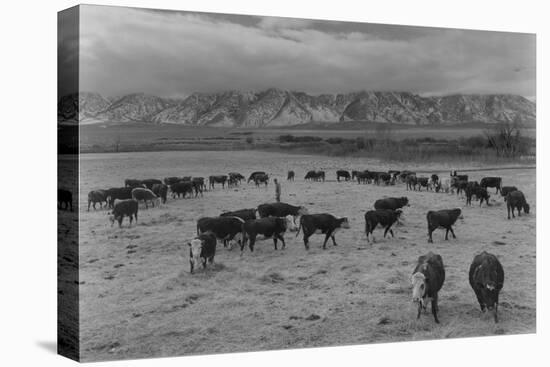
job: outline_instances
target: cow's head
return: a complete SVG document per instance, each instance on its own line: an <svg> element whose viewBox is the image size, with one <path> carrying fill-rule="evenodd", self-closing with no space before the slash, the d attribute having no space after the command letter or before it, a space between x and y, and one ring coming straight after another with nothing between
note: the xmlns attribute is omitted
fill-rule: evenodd
<svg viewBox="0 0 550 367"><path fill-rule="evenodd" d="M341 228L345 229L349 229L350 227L349 221L347 217L344 217L339 220L341 220L340 227Z"/></svg>
<svg viewBox="0 0 550 367"><path fill-rule="evenodd" d="M483 302L489 311L493 310L497 302L498 296L499 291L497 289L496 282L489 280L482 283L478 283L478 288L480 291ZM496 273L495 276L496 278Z"/></svg>
<svg viewBox="0 0 550 367"><path fill-rule="evenodd" d="M409 202L407 197L401 197L401 201L404 207L405 206L410 206Z"/></svg>
<svg viewBox="0 0 550 367"><path fill-rule="evenodd" d="M523 208L525 213L528 214L529 214L530 210L530 207L528 203L524 203Z"/></svg>
<svg viewBox="0 0 550 367"><path fill-rule="evenodd" d="M299 216L304 215L305 215L309 214L308 209L306 207L302 206L298 209L298 214Z"/></svg>
<svg viewBox="0 0 550 367"><path fill-rule="evenodd" d="M298 229L294 221L294 217L291 215L289 215L285 217L285 225L287 230L293 232L297 231Z"/></svg>
<svg viewBox="0 0 550 367"><path fill-rule="evenodd" d="M236 234L235 235L228 243L229 248L232 249L234 245L235 246L240 246L243 241L243 236L242 232L240 232Z"/></svg>
<svg viewBox="0 0 550 367"><path fill-rule="evenodd" d="M396 210L395 211L395 212L397 219L401 219L400 218L403 212L401 211L403 210L398 209Z"/></svg>
<svg viewBox="0 0 550 367"><path fill-rule="evenodd" d="M199 239L196 238L187 243L190 249L190 272L193 273L194 268L199 266L201 262L201 258L200 257L202 249L203 243L204 242Z"/></svg>
<svg viewBox="0 0 550 367"><path fill-rule="evenodd" d="M424 304L425 298L427 284L426 286L426 278L424 274L420 272L417 272L412 275L411 279L412 285L412 300L416 303L420 303L423 307L427 306Z"/></svg>

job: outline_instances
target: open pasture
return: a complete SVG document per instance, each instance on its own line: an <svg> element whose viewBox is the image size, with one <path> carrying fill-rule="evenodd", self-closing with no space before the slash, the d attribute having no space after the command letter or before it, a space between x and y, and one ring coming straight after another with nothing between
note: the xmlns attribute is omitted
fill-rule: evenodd
<svg viewBox="0 0 550 367"><path fill-rule="evenodd" d="M432 166L421 163L400 167L373 160L257 152L180 152L82 154L80 162L80 303L82 352L91 360L98 360L323 346L380 342L388 342L534 332L536 319L535 242L536 208L535 169L521 169L466 172L476 181L485 176L503 176L503 185L514 185L524 192L531 207L531 214L508 221L504 200L491 189L490 205L465 207L465 199L446 193L406 191L404 183L393 186L359 185L355 182L336 182L336 169L406 169L436 173L447 179L450 170L470 167ZM275 251L271 240L257 242L254 253L225 249L219 243L214 266L190 274L186 241L194 237L196 221L200 216L218 216L222 211L256 207L262 203L275 201L272 180L267 188L244 184L236 188L206 191L203 198L171 199L164 205L146 210L141 203L138 224L129 228L127 217L121 229L108 223L106 210L86 211L88 190L122 186L125 178L162 178L168 176L207 176L235 171L247 176L255 170L263 170L282 181L282 202L308 207L310 213L326 212L349 218L351 228L337 232L337 248L329 241L326 251L321 249L324 236L315 234L310 240L310 251L305 251L300 235L297 239L294 232L285 234L287 249ZM442 255L447 275L439 297L439 325L429 313L416 320L416 307L411 303L410 276L417 258L431 250ZM501 293L498 324L487 314L482 314L468 282L468 268L475 254L484 250L499 256L505 272L504 288ZM364 231L364 212L373 208L374 200L387 196L408 196L411 207L404 207L401 224L394 226L395 238L382 238L382 229L375 229L376 243L368 243ZM434 244L427 243L426 211L462 207L464 218L454 226L457 239L444 240L444 230L434 231ZM327 171L327 182L307 182L302 179L309 169L321 169ZM286 182L286 173L290 168L296 172L296 182Z"/></svg>

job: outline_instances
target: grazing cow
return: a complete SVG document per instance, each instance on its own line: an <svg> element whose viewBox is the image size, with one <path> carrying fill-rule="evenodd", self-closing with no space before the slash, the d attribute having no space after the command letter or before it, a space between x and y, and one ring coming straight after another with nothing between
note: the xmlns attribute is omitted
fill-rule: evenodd
<svg viewBox="0 0 550 367"><path fill-rule="evenodd" d="M195 185L190 181L181 181L172 185L171 184L172 197L175 198L177 194L178 199L179 198L181 194L184 199L188 193L190 197L195 191L195 197L197 196L197 192L195 190Z"/></svg>
<svg viewBox="0 0 550 367"><path fill-rule="evenodd" d="M238 182L239 183L246 178L241 174L237 172L230 172L228 175L230 179L233 178L233 180Z"/></svg>
<svg viewBox="0 0 550 367"><path fill-rule="evenodd" d="M501 190L502 182L502 178L500 177L483 177L480 182L480 186L484 188L492 187L496 188L496 193L498 194Z"/></svg>
<svg viewBox="0 0 550 367"><path fill-rule="evenodd" d="M469 270L469 283L474 291L480 306L482 313L486 310L493 311L494 321L498 323L498 313L499 293L503 287L504 277L503 267L495 255L483 251L483 252L475 256Z"/></svg>
<svg viewBox="0 0 550 367"><path fill-rule="evenodd" d="M381 180L384 184L389 185L392 181L392 175L388 173L384 172L377 172L376 175L376 184L379 184Z"/></svg>
<svg viewBox="0 0 550 367"><path fill-rule="evenodd" d="M376 227L379 224L385 228L384 235L385 239L388 230L391 234L393 238L394 236L393 230L391 228L394 223L397 222L402 212L401 210L383 209L378 209L365 212L365 231L367 238L367 242L369 239L369 234L371 234L373 242L375 242L373 231Z"/></svg>
<svg viewBox="0 0 550 367"><path fill-rule="evenodd" d="M364 172L356 172L355 176L357 180L358 184L364 183L365 184L369 182L370 182L371 177L371 173L367 171L362 171Z"/></svg>
<svg viewBox="0 0 550 367"><path fill-rule="evenodd" d="M455 209L435 211L429 211L427 214L428 232L429 238L428 242L433 243L432 232L436 229L440 227L446 229L445 240L448 240L448 236L449 230L455 239L456 237L452 228L458 218L462 218L461 209L455 208Z"/></svg>
<svg viewBox="0 0 550 367"><path fill-rule="evenodd" d="M146 186L144 187L148 188L146 189L152 190L153 185L158 184L162 184L162 181L157 179L144 179L146 180L141 180L141 184Z"/></svg>
<svg viewBox="0 0 550 367"><path fill-rule="evenodd" d="M396 210L404 207L405 206L410 206L409 202L407 197L390 197L388 198L380 199L375 202L374 207L376 209L389 209Z"/></svg>
<svg viewBox="0 0 550 367"><path fill-rule="evenodd" d="M125 179L125 187L133 187L131 188L138 187L143 187L142 181L141 180L133 179Z"/></svg>
<svg viewBox="0 0 550 367"><path fill-rule="evenodd" d="M131 226L133 220L135 217L136 224L138 219L138 201L133 199L129 199L121 200L117 199L114 201L113 210L109 214L109 219L112 227L115 221L118 221L119 227L120 229L124 216L129 217L129 225Z"/></svg>
<svg viewBox="0 0 550 367"><path fill-rule="evenodd" d="M428 177L418 177L417 180L417 184L420 192L422 187L426 187L426 191L427 190L431 189L430 180Z"/></svg>
<svg viewBox="0 0 550 367"><path fill-rule="evenodd" d="M113 208L115 200L122 200L131 199L132 197L131 193L133 189L132 187L122 187L120 188L111 188L105 191L108 202L109 208Z"/></svg>
<svg viewBox="0 0 550 367"><path fill-rule="evenodd" d="M506 196L507 198L508 193L515 191L518 191L517 187L513 186L502 186L500 192L502 197L504 197L504 201L506 201Z"/></svg>
<svg viewBox="0 0 550 367"><path fill-rule="evenodd" d="M209 185L210 189L214 189L215 182L216 183L220 183L222 184L222 188L224 188L228 178L226 175L215 175L213 176L209 176Z"/></svg>
<svg viewBox="0 0 550 367"><path fill-rule="evenodd" d="M137 187L137 188L132 189L132 199L139 201L144 201L146 207L147 209L149 200L154 208L154 204L156 201L159 206L160 204L160 198L154 193L150 190L145 188L141 188Z"/></svg>
<svg viewBox="0 0 550 367"><path fill-rule="evenodd" d="M466 202L467 205L471 205L471 201L473 196L475 195L481 206L484 200L489 207L489 203L488 201L490 196L485 188L479 186L473 185L467 185L466 190L465 188Z"/></svg>
<svg viewBox="0 0 550 367"><path fill-rule="evenodd" d="M438 307L438 292L441 289L445 279L445 271L441 255L430 252L427 254L419 257L411 278L413 288L412 293L413 302L418 303L417 319L419 319L423 308L426 312L427 304L431 301L431 310L436 323L440 323L437 314L439 310Z"/></svg>
<svg viewBox="0 0 550 367"><path fill-rule="evenodd" d="M93 190L88 193L88 211L90 210L90 206L93 202L93 208L95 211L96 207L96 203L100 203L100 208L103 208L103 203L108 204L107 200L107 196L105 190Z"/></svg>
<svg viewBox="0 0 550 367"><path fill-rule="evenodd" d="M256 175L254 179L254 182L257 188L258 187L260 186L260 184L264 184L266 188L269 182L269 176L266 174L262 174L264 175Z"/></svg>
<svg viewBox="0 0 550 367"><path fill-rule="evenodd" d="M278 202L276 203L268 203L259 205L257 209L259 217L262 218L271 216L278 217L285 217L289 215L293 216L295 221L296 217L308 214L308 210L302 206L296 206L284 203Z"/></svg>
<svg viewBox="0 0 550 367"><path fill-rule="evenodd" d="M254 182L257 175L264 175L267 173L263 171L256 171L252 173L251 174L247 181L247 183Z"/></svg>
<svg viewBox="0 0 550 367"><path fill-rule="evenodd" d="M68 210L70 206L70 211L73 211L72 201L72 192L68 190L62 189L58 189L57 199L58 203L58 207L59 209Z"/></svg>
<svg viewBox="0 0 550 367"><path fill-rule="evenodd" d="M176 183L182 180L182 178L180 177L165 177L163 180L164 184L168 186L172 186L171 185Z"/></svg>
<svg viewBox="0 0 550 367"><path fill-rule="evenodd" d="M293 170L289 170L291 171L288 171L287 176L287 180L290 181L294 181L295 176L295 172Z"/></svg>
<svg viewBox="0 0 550 367"><path fill-rule="evenodd" d="M225 212L219 215L222 216L231 216L238 217L244 220L244 221L254 219L256 219L256 209L240 209L242 210L231 211Z"/></svg>
<svg viewBox="0 0 550 367"><path fill-rule="evenodd" d="M418 180L415 174L409 174L406 178L406 189L409 190L416 190L416 186L418 185Z"/></svg>
<svg viewBox="0 0 550 367"><path fill-rule="evenodd" d="M168 186L165 184L160 183L159 185L158 183L153 185L151 191L153 191L154 194L161 198L161 200L163 204L166 203L167 199Z"/></svg>
<svg viewBox="0 0 550 367"><path fill-rule="evenodd" d="M229 176L228 179L227 184L228 188L230 188L238 186L239 180L232 176Z"/></svg>
<svg viewBox="0 0 550 367"><path fill-rule="evenodd" d="M189 242L188 241L190 259L189 257L190 267L190 273L193 274L195 268L202 264L202 268L206 268L207 260L211 265L214 261L214 258L216 250L216 238L214 234L210 232L206 232L199 235Z"/></svg>
<svg viewBox="0 0 550 367"><path fill-rule="evenodd" d="M221 216L219 217L202 217L197 222L197 235L210 231L215 235L217 239L223 241L224 247L227 247L229 242L236 242L240 245L244 237L242 233L242 227L245 221L239 217L225 216Z"/></svg>
<svg viewBox="0 0 550 367"><path fill-rule="evenodd" d="M249 248L251 252L253 252L257 235L263 235L265 239L269 238L273 238L275 251L277 248L277 242L279 239L282 243L282 248L283 250L286 246L284 238L284 233L286 232L288 219L279 217L266 217L268 218L251 219L246 221L243 225L243 231L244 239L241 243L241 253L243 251L247 241L249 241Z"/></svg>
<svg viewBox="0 0 550 367"><path fill-rule="evenodd" d="M340 179L341 177L344 178L345 181L349 181L351 177L350 173L346 170L337 170L336 175L337 173L337 181L340 182Z"/></svg>
<svg viewBox="0 0 550 367"><path fill-rule="evenodd" d="M513 218L515 218L514 213L514 209L517 209L518 216L521 216L521 209L524 209L525 214L529 214L530 210L530 206L526 201L524 194L520 191L515 191L508 193L506 198L508 215L508 219L510 219L510 211Z"/></svg>
<svg viewBox="0 0 550 367"><path fill-rule="evenodd" d="M337 218L330 214L326 213L320 214L306 214L301 216L300 223L296 236L298 236L301 228L303 232L303 239L306 250L309 250L309 237L316 233L326 234L323 245L323 249L326 249L326 244L329 238L331 238L334 246L338 246L335 240L335 235L338 230L343 228L346 229L350 228L349 222L347 217Z"/></svg>
<svg viewBox="0 0 550 367"><path fill-rule="evenodd" d="M308 171L305 177L304 178L305 180L320 181L325 181L325 172L323 171Z"/></svg>

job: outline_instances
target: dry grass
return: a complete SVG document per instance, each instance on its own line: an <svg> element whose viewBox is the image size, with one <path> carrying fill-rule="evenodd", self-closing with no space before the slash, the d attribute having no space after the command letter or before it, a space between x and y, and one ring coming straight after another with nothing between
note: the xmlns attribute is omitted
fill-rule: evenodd
<svg viewBox="0 0 550 367"><path fill-rule="evenodd" d="M508 222L502 199L493 194L490 207L464 206L464 201L453 195L405 191L404 184L389 187L335 182L336 168L404 169L364 158L336 158L254 152L164 152L85 155L81 157L81 208L90 189L120 186L125 178L140 178L190 175L201 176L238 171L246 175L255 170L266 170L283 181L283 201L307 206L311 212L326 212L349 217L352 228L337 233L338 247L328 246L326 251L321 250L322 235L310 238L310 251L306 252L300 238L291 233L286 235L287 249L275 251L271 240L258 243L253 254L247 252L241 257L236 249L229 251L219 245L214 266L190 276L185 241L195 234L195 220L202 215L216 215L225 210L249 207L273 200L274 190L245 185L238 188L206 192L203 199L170 200L163 207L140 211L138 225L129 229L126 220L122 229L111 228L105 211L81 211L80 256L82 357L84 361L307 347L535 332L535 232L536 206L534 170L525 169L470 173L473 179L501 174L505 185L520 186L531 204L532 214ZM409 288L409 277L417 257L431 250L440 253L446 266L447 278L440 295L440 325L435 324L430 314L416 321ZM467 278L468 267L474 255L483 249L498 255L507 274L501 295L500 324L494 324L488 315L481 315ZM365 240L363 215L379 197L409 196L411 206L404 210L403 224L394 228L396 238L382 239L381 229L374 231L378 243L370 244ZM434 232L434 244L427 244L425 214L429 209L463 207L465 218L456 225L457 240L444 241L444 231ZM308 169L325 169L328 174L326 183L303 182L303 176ZM452 166L429 167L419 162L405 168L440 171L445 177ZM296 182L287 183L284 179L289 168L297 172Z"/></svg>

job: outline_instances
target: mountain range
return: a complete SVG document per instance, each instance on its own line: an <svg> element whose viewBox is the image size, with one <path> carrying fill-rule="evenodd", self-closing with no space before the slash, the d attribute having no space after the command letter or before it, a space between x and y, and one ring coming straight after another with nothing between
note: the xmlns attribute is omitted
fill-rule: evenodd
<svg viewBox="0 0 550 367"><path fill-rule="evenodd" d="M58 101L58 121L63 124L122 123L141 122L156 124L181 124L193 126L260 127L290 126L313 122L325 122L336 123L348 121L358 121L418 125L437 125L444 124L518 122L534 126L536 119L536 104L520 95L500 94L458 94L443 96L422 96L407 92L387 92L365 91L336 94L311 95L306 93L271 88L263 91L227 91L216 93L195 93L183 99L168 99L142 93L130 94L110 99L94 92L82 92L65 96Z"/></svg>

